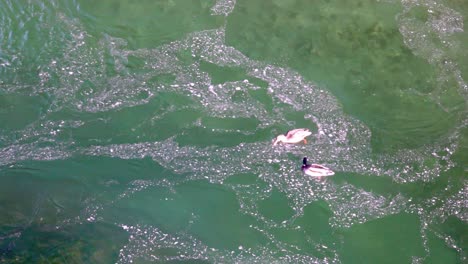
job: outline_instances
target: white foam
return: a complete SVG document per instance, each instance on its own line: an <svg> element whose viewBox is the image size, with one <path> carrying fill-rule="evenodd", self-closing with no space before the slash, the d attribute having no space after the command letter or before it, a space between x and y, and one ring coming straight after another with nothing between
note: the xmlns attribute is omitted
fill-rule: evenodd
<svg viewBox="0 0 468 264"><path fill-rule="evenodd" d="M237 0L217 0L215 4L211 9L213 15L222 15L227 16L233 11L236 1Z"/></svg>

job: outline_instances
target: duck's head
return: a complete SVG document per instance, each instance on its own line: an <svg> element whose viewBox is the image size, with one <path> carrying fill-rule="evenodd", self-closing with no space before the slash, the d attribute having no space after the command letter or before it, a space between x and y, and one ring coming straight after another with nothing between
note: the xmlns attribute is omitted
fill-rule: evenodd
<svg viewBox="0 0 468 264"><path fill-rule="evenodd" d="M304 157L303 160L303 165L307 165L307 157Z"/></svg>
<svg viewBox="0 0 468 264"><path fill-rule="evenodd" d="M286 136L284 135L280 135L276 137L273 142L273 145L276 145L286 140Z"/></svg>

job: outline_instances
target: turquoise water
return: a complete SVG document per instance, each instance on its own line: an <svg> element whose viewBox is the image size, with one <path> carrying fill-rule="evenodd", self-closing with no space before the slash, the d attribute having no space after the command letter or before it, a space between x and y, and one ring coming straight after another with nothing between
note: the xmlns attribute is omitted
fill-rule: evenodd
<svg viewBox="0 0 468 264"><path fill-rule="evenodd" d="M468 71L467 2L451 0L375 1L237 0L200 1L61 0L0 0L0 263L466 263L468 246L468 140L467 127ZM314 131L307 144L272 147L272 138L296 127L306 127ZM302 156L333 169L337 174L320 181L303 176L300 170Z"/></svg>

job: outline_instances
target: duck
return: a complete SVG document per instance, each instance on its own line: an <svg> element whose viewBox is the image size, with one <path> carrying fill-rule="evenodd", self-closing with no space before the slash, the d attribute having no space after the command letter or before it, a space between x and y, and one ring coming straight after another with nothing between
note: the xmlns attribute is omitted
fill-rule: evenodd
<svg viewBox="0 0 468 264"><path fill-rule="evenodd" d="M307 143L306 137L310 136L312 133L309 129L303 128L297 128L299 129L295 129L288 131L285 135L281 135L277 136L273 142L273 145L277 145L278 143L282 143L295 144L301 142Z"/></svg>
<svg viewBox="0 0 468 264"><path fill-rule="evenodd" d="M314 177L331 176L335 174L332 170L322 165L316 164L308 164L307 161L307 157L304 157L303 160L303 164L301 168L301 169L303 172L305 174L309 176Z"/></svg>

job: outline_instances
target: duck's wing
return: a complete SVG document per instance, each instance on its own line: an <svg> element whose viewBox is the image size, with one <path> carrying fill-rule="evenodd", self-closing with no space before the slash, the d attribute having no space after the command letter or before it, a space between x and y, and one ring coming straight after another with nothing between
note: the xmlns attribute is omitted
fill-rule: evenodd
<svg viewBox="0 0 468 264"><path fill-rule="evenodd" d="M310 167L312 168L319 169L330 170L330 169L322 165L318 164L311 164Z"/></svg>
<svg viewBox="0 0 468 264"><path fill-rule="evenodd" d="M332 170L324 166L317 164L310 164L305 173L310 176L320 177L321 176L331 176L335 174Z"/></svg>
<svg viewBox="0 0 468 264"><path fill-rule="evenodd" d="M289 140L291 138L298 133L310 131L307 129L300 128L298 129L294 129L287 132L286 136Z"/></svg>

